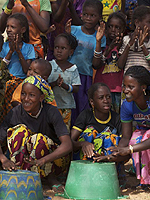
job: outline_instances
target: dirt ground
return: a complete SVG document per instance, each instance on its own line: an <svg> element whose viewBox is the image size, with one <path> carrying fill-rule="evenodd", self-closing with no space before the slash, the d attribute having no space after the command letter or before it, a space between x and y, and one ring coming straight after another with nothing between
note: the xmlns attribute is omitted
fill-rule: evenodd
<svg viewBox="0 0 150 200"><path fill-rule="evenodd" d="M144 190L143 190L139 187L134 188L139 184L139 180L136 179L135 175L130 173L126 172L127 182L128 186L129 185L127 189L125 189L121 190L121 195L122 193L123 197L118 199L123 200L128 199L133 200L150 200L150 189ZM52 199L53 200L64 200L64 198L56 196L54 196L55 194L52 189L51 191L47 186L43 186L43 188L44 196L48 196L50 200L50 196ZM127 163L126 162L125 168L127 172L129 170L132 165L131 160Z"/></svg>

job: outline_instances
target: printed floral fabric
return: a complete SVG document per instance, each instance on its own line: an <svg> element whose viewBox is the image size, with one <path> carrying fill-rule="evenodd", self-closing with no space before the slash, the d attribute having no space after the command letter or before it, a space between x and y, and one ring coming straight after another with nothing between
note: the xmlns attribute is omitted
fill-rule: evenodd
<svg viewBox="0 0 150 200"><path fill-rule="evenodd" d="M104 131L100 133L98 133L98 131L93 128L95 127L89 126L81 133L81 134L78 140L79 141L87 141L94 144L95 152L96 153L100 153L98 154L104 153L106 155L111 154L111 152L106 150L108 149L106 148L113 146L117 146L119 143L121 137L115 134L116 132L115 128L112 132L109 128L110 127L106 127ZM73 155L74 160L79 160L77 159L83 160L81 159L86 160L87 158L88 157L84 156L82 150L78 151L80 152L74 153L74 157Z"/></svg>
<svg viewBox="0 0 150 200"><path fill-rule="evenodd" d="M141 179L141 184L150 184L150 149L144 151L133 153L132 155L133 165L136 172L137 178L137 179ZM130 142L130 145L138 144L139 143L150 138L150 130L144 131L146 130L135 130L132 135Z"/></svg>

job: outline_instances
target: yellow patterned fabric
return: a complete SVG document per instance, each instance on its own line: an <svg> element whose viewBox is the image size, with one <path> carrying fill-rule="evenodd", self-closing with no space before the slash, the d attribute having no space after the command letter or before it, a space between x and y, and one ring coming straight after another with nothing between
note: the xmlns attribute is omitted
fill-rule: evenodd
<svg viewBox="0 0 150 200"><path fill-rule="evenodd" d="M59 145L53 142L50 138L45 135L41 133L35 133L33 132L23 124L19 124L14 127L8 129L7 132L7 142L10 155L10 159L15 163L20 163L17 165L18 169L22 169L24 170L26 169L37 172L39 173L41 177L44 177L51 173L55 173L55 175L59 175L61 173L66 170L69 165L70 161L70 156L68 155L65 156L53 161L54 162L48 162L40 167L35 165L32 165L28 163L24 162L24 158L28 157L29 159L33 160L37 160L51 153L57 149Z"/></svg>
<svg viewBox="0 0 150 200"><path fill-rule="evenodd" d="M121 10L121 0L101 0L101 1L103 5L103 20L106 21L107 21L108 16L112 13L117 11Z"/></svg>
<svg viewBox="0 0 150 200"><path fill-rule="evenodd" d="M39 76L31 76L26 78L23 82L23 84L28 83L29 83L37 87L45 96L45 101L48 102L52 102L54 99L54 95L52 90L48 83L42 78L40 77L42 76L37 75Z"/></svg>
<svg viewBox="0 0 150 200"><path fill-rule="evenodd" d="M66 125L69 132L70 132L71 120L71 109L58 109L60 113L62 116L63 120Z"/></svg>

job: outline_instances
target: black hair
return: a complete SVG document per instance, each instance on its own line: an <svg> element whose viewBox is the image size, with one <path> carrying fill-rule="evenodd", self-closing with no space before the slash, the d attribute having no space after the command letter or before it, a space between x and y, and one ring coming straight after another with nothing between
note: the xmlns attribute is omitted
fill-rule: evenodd
<svg viewBox="0 0 150 200"><path fill-rule="evenodd" d="M107 87L107 88L109 91L110 93L110 89L105 83L101 83L100 82L92 84L88 91L88 97L89 101L91 99L93 99L94 94L98 89L100 87Z"/></svg>
<svg viewBox="0 0 150 200"><path fill-rule="evenodd" d="M142 5L137 7L136 7L133 12L132 17L132 21L131 19L132 23L132 27L136 28L135 27L135 20L137 20L141 22L142 21L144 20L147 15L150 15L150 7L148 6Z"/></svg>
<svg viewBox="0 0 150 200"><path fill-rule="evenodd" d="M135 79L137 80L140 85L145 85L149 86L150 84L150 73L145 67L141 66L131 66L131 68L130 66L126 72L125 72L124 76L130 76Z"/></svg>
<svg viewBox="0 0 150 200"><path fill-rule="evenodd" d="M23 37L22 40L27 43L29 42L29 26L28 21L25 15L20 13L16 13L11 15L10 15L8 19L13 18L17 19L18 20L20 25L22 26L20 27L25 27L26 29L27 30L23 33Z"/></svg>
<svg viewBox="0 0 150 200"><path fill-rule="evenodd" d="M62 37L66 38L67 42L68 40L69 45L71 48L71 49L75 50L78 45L78 43L76 39L76 37L71 34L64 32L66 33L62 33L58 35L55 39L55 40L60 37Z"/></svg>
<svg viewBox="0 0 150 200"><path fill-rule="evenodd" d="M87 7L91 7L95 8L98 12L100 16L102 16L103 6L103 5L100 0L86 0L83 4L82 10L84 10L86 6Z"/></svg>
<svg viewBox="0 0 150 200"><path fill-rule="evenodd" d="M42 70L42 74L48 77L51 73L52 69L52 67L49 61L42 58L41 58L31 61L37 63L40 65L42 66L40 67L44 68Z"/></svg>
<svg viewBox="0 0 150 200"><path fill-rule="evenodd" d="M126 27L126 17L123 13L118 11L119 12L115 12L109 15L108 19L106 23L106 30L109 24L111 19L114 18L119 19L122 25L123 31L125 31Z"/></svg>

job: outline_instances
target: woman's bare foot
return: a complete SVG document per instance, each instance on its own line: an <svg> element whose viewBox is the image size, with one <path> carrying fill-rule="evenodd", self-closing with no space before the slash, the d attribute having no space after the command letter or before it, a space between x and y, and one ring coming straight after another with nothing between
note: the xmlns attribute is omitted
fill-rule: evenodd
<svg viewBox="0 0 150 200"><path fill-rule="evenodd" d="M42 181L46 182L51 189L55 192L58 193L63 193L64 191L64 185L63 185L59 182L54 174L50 174L46 177L42 178Z"/></svg>

